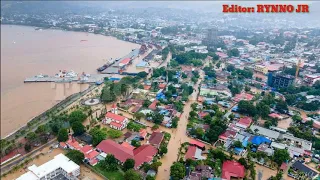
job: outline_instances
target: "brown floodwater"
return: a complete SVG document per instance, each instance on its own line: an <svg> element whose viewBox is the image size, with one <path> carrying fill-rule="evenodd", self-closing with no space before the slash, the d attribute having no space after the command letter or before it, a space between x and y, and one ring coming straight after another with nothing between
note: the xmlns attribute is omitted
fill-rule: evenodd
<svg viewBox="0 0 320 180"><path fill-rule="evenodd" d="M1 138L5 137L27 123L30 119L40 114L60 101L67 96L77 92L82 91L89 85L69 84L35 83L23 83L25 78L40 74L51 75L57 74L59 70L73 70L78 73L96 73L96 68L105 63L107 59L121 57L127 54L133 49L139 47L139 45L118 40L115 38L85 33L69 32L58 30L46 30L36 31L33 27L1 25Z"/></svg>

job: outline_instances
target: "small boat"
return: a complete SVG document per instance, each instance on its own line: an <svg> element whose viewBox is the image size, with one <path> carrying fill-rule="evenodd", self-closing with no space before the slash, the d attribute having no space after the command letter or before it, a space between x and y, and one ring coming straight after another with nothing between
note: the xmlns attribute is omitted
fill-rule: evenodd
<svg viewBox="0 0 320 180"><path fill-rule="evenodd" d="M80 42L87 42L89 40L80 40Z"/></svg>

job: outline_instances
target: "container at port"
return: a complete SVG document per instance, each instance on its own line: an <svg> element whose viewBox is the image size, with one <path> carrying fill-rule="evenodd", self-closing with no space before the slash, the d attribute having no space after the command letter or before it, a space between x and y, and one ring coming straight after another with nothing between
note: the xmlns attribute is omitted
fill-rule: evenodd
<svg viewBox="0 0 320 180"><path fill-rule="evenodd" d="M122 78L118 78L112 77L108 79L111 81L118 81Z"/></svg>

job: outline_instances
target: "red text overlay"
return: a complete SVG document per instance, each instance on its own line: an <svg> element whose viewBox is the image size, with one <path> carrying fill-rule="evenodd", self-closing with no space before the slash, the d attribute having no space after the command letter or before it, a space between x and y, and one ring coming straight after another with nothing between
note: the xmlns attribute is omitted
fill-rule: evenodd
<svg viewBox="0 0 320 180"><path fill-rule="evenodd" d="M231 5L224 4L222 12L227 13L255 13L253 12L262 13L294 13L292 12L301 13L309 13L309 5L305 4L292 5L290 4L259 4L255 6L257 7L247 7L233 4Z"/></svg>

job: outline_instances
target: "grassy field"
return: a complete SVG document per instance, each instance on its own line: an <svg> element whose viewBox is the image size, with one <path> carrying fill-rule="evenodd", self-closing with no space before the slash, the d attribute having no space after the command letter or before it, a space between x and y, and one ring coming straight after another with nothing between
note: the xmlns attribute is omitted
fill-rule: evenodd
<svg viewBox="0 0 320 180"><path fill-rule="evenodd" d="M95 170L99 172L104 176L110 180L124 180L124 176L122 171L118 170L119 171L110 172L106 171L98 164L92 168L96 169Z"/></svg>

